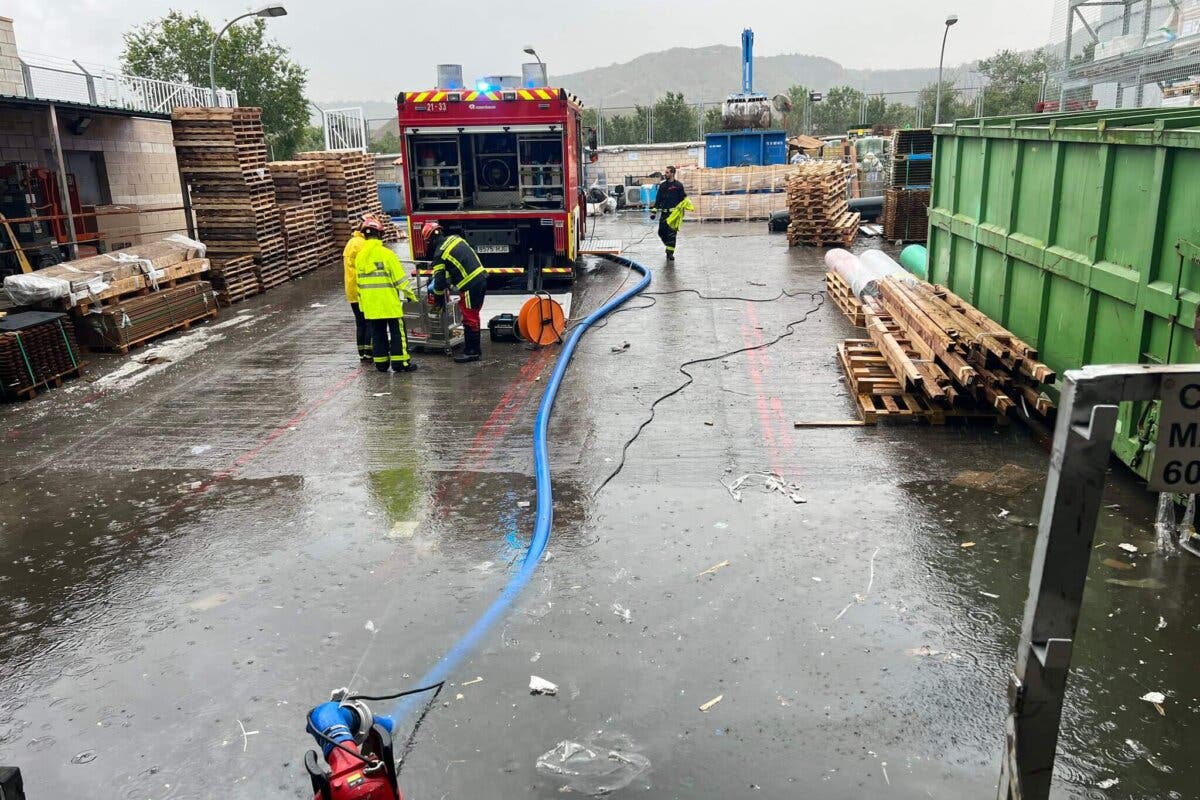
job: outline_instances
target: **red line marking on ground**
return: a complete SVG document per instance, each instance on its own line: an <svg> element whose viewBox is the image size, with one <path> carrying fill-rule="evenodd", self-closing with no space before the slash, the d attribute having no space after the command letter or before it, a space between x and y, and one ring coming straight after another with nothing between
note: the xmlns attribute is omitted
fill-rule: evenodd
<svg viewBox="0 0 1200 800"><path fill-rule="evenodd" d="M764 382L759 360L760 351L748 351L747 356L747 369L754 389L762 439L767 449L768 463L771 471L782 475L767 396L764 391ZM742 327L743 342L746 348L762 344L762 334L749 323Z"/></svg>

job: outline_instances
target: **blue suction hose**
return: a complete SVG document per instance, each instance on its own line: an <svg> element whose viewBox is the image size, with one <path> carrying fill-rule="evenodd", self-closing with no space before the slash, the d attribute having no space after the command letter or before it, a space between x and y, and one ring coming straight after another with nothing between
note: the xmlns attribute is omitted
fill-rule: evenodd
<svg viewBox="0 0 1200 800"><path fill-rule="evenodd" d="M640 273L643 277L636 285L611 300L582 320L571 330L541 399L534 427L534 449L537 505L535 525L529 546L520 568L510 579L502 592L463 636L422 678L417 685L426 686L446 680L450 674L476 647L481 639L507 611L513 601L532 578L549 541L553 520L553 498L547 439L550 418L560 385L580 338L596 322L612 312L648 287L652 279L651 270L632 260L618 256L605 257ZM391 715L400 723L417 707L418 699L411 696L399 700Z"/></svg>

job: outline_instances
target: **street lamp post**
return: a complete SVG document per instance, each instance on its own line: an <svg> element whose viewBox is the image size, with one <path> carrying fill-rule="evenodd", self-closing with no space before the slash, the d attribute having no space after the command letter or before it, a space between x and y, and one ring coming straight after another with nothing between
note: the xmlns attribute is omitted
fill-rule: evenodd
<svg viewBox="0 0 1200 800"><path fill-rule="evenodd" d="M243 19L254 16L266 18L272 18L286 15L287 11L284 6L277 4L271 4L254 11L248 12L232 19L218 32L211 42L208 62L210 81L210 87L212 94L212 101L215 105L217 101L217 91L215 75L215 53L217 44L222 35L234 24Z"/></svg>
<svg viewBox="0 0 1200 800"><path fill-rule="evenodd" d="M940 116L942 89L944 57L946 44L950 27L958 22L958 16L955 14L951 14L946 17L940 59L939 57L938 79L936 89L935 112L935 118L934 125L940 124Z"/></svg>
<svg viewBox="0 0 1200 800"><path fill-rule="evenodd" d="M533 56L536 60L542 72L541 81L544 84L548 83L548 76L545 64L541 59L536 50L532 45L528 45L523 48L523 52L528 55Z"/></svg>

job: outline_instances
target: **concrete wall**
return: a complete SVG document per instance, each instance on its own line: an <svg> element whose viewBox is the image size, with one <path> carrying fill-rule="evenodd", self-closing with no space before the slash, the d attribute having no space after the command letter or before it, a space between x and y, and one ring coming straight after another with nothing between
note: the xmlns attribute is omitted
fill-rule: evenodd
<svg viewBox="0 0 1200 800"><path fill-rule="evenodd" d="M618 185L628 176L647 176L657 172L661 173L669 164L678 167L694 167L703 165L704 143L693 142L647 145L605 146L598 149L598 161L586 165L586 179L590 186L602 172L609 185Z"/></svg>
<svg viewBox="0 0 1200 800"><path fill-rule="evenodd" d="M186 232L186 224L182 210L167 211L163 208L178 208L183 204L170 121L134 118L60 108L58 114L62 146L65 151L102 152L111 200L114 205L128 207L127 212L112 216L100 216L98 222L102 236L109 247L157 239L172 232ZM7 108L0 105L0 162L21 161L56 170L47 110ZM92 123L81 136L71 133L70 128L81 115L91 116Z"/></svg>
<svg viewBox="0 0 1200 800"><path fill-rule="evenodd" d="M20 65L12 19L5 17L0 17L0 95L25 96L25 88Z"/></svg>

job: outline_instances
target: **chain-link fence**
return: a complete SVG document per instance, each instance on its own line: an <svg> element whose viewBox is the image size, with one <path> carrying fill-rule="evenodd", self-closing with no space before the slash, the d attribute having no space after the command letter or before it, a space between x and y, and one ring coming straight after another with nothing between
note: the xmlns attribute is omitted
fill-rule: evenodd
<svg viewBox="0 0 1200 800"><path fill-rule="evenodd" d="M1071 110L1092 108L1177 107L1200 107L1200 0L1055 0L1050 41L1046 49L1051 65L1044 110Z"/></svg>

